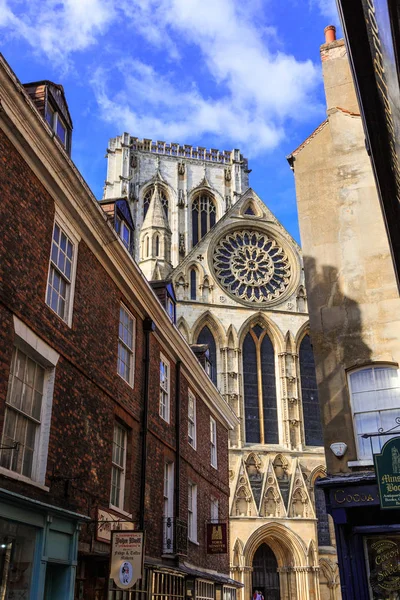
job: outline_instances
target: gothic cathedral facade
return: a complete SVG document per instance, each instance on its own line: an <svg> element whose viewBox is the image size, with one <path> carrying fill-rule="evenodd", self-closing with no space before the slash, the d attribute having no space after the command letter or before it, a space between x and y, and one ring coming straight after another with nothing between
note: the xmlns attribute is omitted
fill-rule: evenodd
<svg viewBox="0 0 400 600"><path fill-rule="evenodd" d="M232 577L242 582L241 600L249 600L257 590L271 600L335 600L341 597L333 530L326 514L323 492L314 485L325 473L323 444L312 349L310 341L301 249L250 186L248 163L239 150L225 151L138 139L126 133L110 140L104 200L125 198L128 202L134 229L134 255L148 280L172 280L177 300L177 327L190 345L208 345L212 380L238 417L241 424L231 433L229 457L231 495L230 516L230 560Z"/></svg>

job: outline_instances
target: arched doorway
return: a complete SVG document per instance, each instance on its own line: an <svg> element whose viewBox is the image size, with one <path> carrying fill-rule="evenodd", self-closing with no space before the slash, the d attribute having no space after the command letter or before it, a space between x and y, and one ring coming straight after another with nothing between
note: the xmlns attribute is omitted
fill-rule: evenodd
<svg viewBox="0 0 400 600"><path fill-rule="evenodd" d="M254 555L253 562L252 584L253 594L257 591L260 591L266 600L280 600L280 586L278 568L278 564L274 553L268 545L263 542L258 548Z"/></svg>

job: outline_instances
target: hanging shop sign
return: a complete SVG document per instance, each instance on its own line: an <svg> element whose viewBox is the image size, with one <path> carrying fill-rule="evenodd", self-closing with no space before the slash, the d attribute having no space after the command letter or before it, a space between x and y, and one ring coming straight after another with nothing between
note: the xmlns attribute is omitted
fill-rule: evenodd
<svg viewBox="0 0 400 600"><path fill-rule="evenodd" d="M400 538L396 536L384 537L379 537L375 536L366 538L366 548L368 557L369 577L370 586L374 600L381 600L385 598L399 598L398 593L400 589Z"/></svg>
<svg viewBox="0 0 400 600"><path fill-rule="evenodd" d="M207 554L227 554L227 523L207 523Z"/></svg>
<svg viewBox="0 0 400 600"><path fill-rule="evenodd" d="M132 588L137 581L142 578L143 572L144 546L144 533L136 531L112 531L110 577L118 588L125 590Z"/></svg>
<svg viewBox="0 0 400 600"><path fill-rule="evenodd" d="M135 529L134 523L122 520L120 515L117 515L109 511L99 508L97 512L97 524L96 537L99 542L111 543L111 532L121 530L131 530Z"/></svg>
<svg viewBox="0 0 400 600"><path fill-rule="evenodd" d="M396 509L400 508L400 437L395 437L386 442L383 447L380 454L375 454L374 458L377 481L379 491L381 508L384 509Z"/></svg>

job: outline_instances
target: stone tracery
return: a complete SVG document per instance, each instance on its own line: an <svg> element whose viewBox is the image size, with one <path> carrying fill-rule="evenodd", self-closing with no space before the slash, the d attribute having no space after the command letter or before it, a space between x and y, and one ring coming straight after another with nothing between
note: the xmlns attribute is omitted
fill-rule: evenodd
<svg viewBox="0 0 400 600"><path fill-rule="evenodd" d="M214 269L218 280L225 289L232 294L249 303L265 303L278 298L285 292L289 284L291 275L291 268L289 259L284 249L271 237L266 233L244 229L228 233L220 240L215 249L213 259Z"/></svg>

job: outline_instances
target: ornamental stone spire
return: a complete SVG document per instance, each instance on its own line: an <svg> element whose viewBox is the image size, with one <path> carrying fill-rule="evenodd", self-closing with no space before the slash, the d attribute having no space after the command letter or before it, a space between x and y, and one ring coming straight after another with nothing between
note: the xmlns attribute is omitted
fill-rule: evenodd
<svg viewBox="0 0 400 600"><path fill-rule="evenodd" d="M171 258L171 230L168 221L161 199L157 181L154 186L154 190L140 233L140 242L141 254L139 264L144 274L148 280L161 280L166 279L172 269Z"/></svg>

